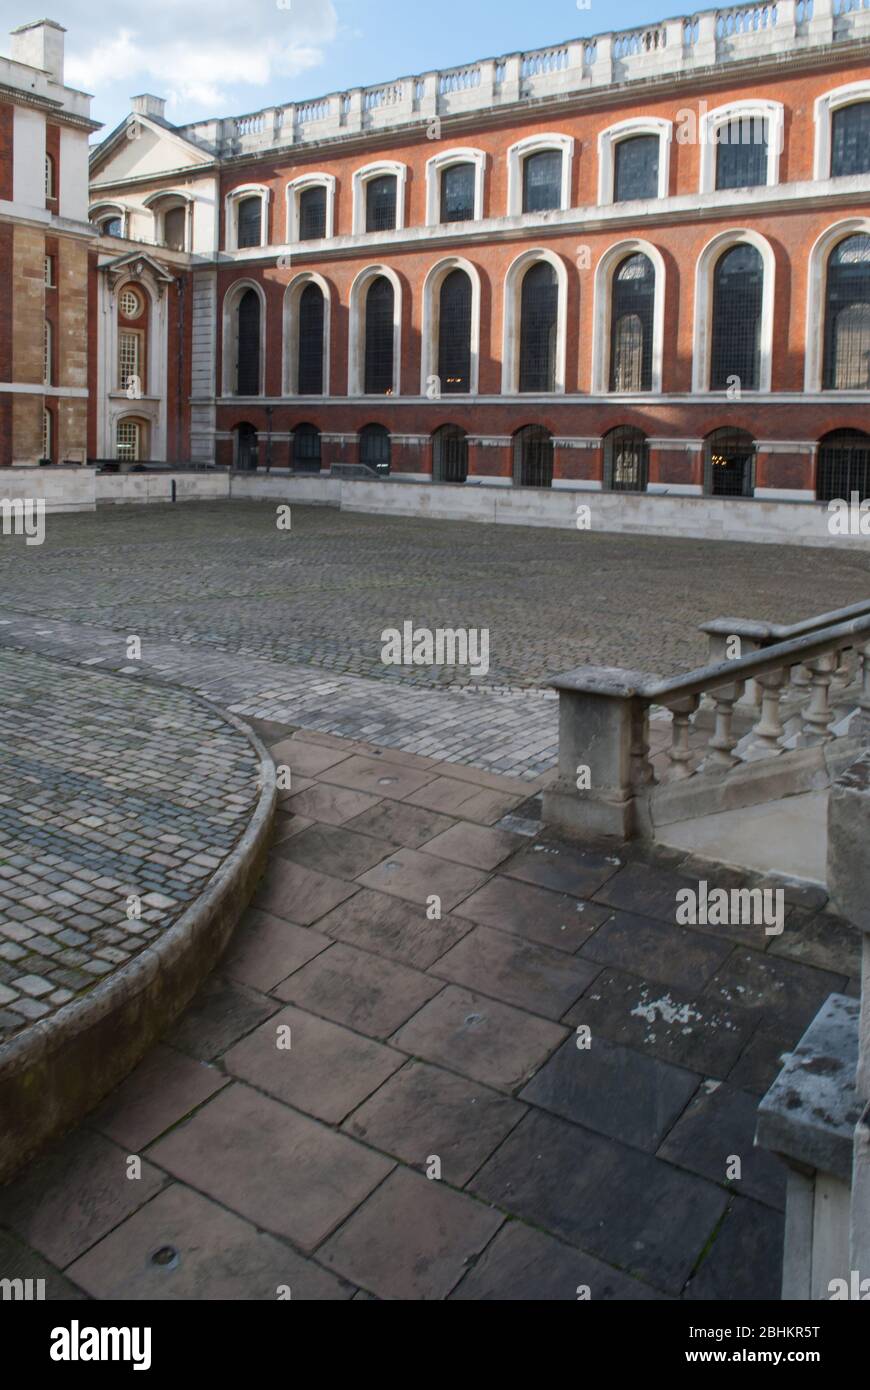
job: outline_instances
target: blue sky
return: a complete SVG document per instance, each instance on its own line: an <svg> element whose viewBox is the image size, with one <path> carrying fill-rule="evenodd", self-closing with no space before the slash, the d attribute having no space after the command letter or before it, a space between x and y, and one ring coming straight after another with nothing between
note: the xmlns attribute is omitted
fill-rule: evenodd
<svg viewBox="0 0 870 1390"><path fill-rule="evenodd" d="M229 115L463 62L476 58L541 47L576 36L632 27L668 15L656 0L591 0L590 8L578 9L577 0L420 0L217 0L85 0L40 0L40 10L2 0L0 34L45 14L67 27L67 81L95 94L94 115L110 129L128 112L130 96L146 90L168 98L167 117L177 123L218 115ZM0 51L9 53L9 40L2 37Z"/></svg>

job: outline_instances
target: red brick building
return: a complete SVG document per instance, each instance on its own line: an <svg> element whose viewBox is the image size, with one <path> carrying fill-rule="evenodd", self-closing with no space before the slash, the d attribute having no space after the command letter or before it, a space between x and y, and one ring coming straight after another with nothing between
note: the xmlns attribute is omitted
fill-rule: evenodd
<svg viewBox="0 0 870 1390"><path fill-rule="evenodd" d="M806 500L870 487L870 18L861 0L779 0L778 6L747 5L344 93L234 119L171 127L159 99L146 95L92 157L91 217L103 231L94 254L97 333L91 454L319 471L355 464L420 480L707 493Z"/></svg>

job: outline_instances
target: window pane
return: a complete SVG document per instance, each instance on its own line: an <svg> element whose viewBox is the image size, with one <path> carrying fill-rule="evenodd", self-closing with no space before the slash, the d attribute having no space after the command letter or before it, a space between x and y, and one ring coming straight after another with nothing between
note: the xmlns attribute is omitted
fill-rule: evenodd
<svg viewBox="0 0 870 1390"><path fill-rule="evenodd" d="M459 164L443 169L441 177L441 223L449 223L473 220L475 213L475 167L470 164Z"/></svg>
<svg viewBox="0 0 870 1390"><path fill-rule="evenodd" d="M458 427L446 424L434 433L433 440L433 481L444 483L466 483L468 474L468 439L465 431Z"/></svg>
<svg viewBox="0 0 870 1390"><path fill-rule="evenodd" d="M605 438L605 487L618 491L646 491L648 478L648 443L645 434L635 427L622 426L611 431Z"/></svg>
<svg viewBox="0 0 870 1390"><path fill-rule="evenodd" d="M179 251L185 250L186 208L178 207L169 210L164 217L164 238L167 248Z"/></svg>
<svg viewBox="0 0 870 1390"><path fill-rule="evenodd" d="M553 266L540 261L527 272L522 284L521 301L520 363L519 390L523 392L551 392L555 390L555 371L558 307L558 296L556 274Z"/></svg>
<svg viewBox="0 0 870 1390"><path fill-rule="evenodd" d="M719 127L717 134L718 142L716 160L716 189L724 189L763 186L767 184L768 152L768 122L761 117L741 117L728 122Z"/></svg>
<svg viewBox="0 0 870 1390"><path fill-rule="evenodd" d="M366 394L391 394L393 387L394 355L394 293L392 285L385 277L379 277L371 284L366 298L365 349L365 382L364 389Z"/></svg>
<svg viewBox="0 0 870 1390"><path fill-rule="evenodd" d="M614 201L657 198L658 194L660 139L654 135L641 135L619 141L615 147Z"/></svg>
<svg viewBox="0 0 870 1390"><path fill-rule="evenodd" d="M562 163L562 151L543 151L526 156L523 163L523 210L525 213L561 208Z"/></svg>
<svg viewBox="0 0 870 1390"><path fill-rule="evenodd" d="M238 206L238 236L237 243L239 248L256 247L261 245L262 211L262 199L258 196L242 199Z"/></svg>
<svg viewBox="0 0 870 1390"><path fill-rule="evenodd" d="M444 279L440 294L439 335L439 372L442 393L466 392L470 390L472 289L468 275L460 270L454 270Z"/></svg>
<svg viewBox="0 0 870 1390"><path fill-rule="evenodd" d="M126 390L141 377L140 362L140 333L121 330L119 334L119 385L121 390Z"/></svg>
<svg viewBox="0 0 870 1390"><path fill-rule="evenodd" d="M831 175L837 176L870 172L870 102L860 102L844 107L832 114L832 152Z"/></svg>
<svg viewBox="0 0 870 1390"><path fill-rule="evenodd" d="M853 491L857 491L862 501L870 499L870 434L859 430L839 430L826 435L819 443L816 493L818 500L850 499Z"/></svg>
<svg viewBox="0 0 870 1390"><path fill-rule="evenodd" d="M299 241L325 238L326 231L327 189L322 186L316 186L302 191L299 198Z"/></svg>
<svg viewBox="0 0 870 1390"><path fill-rule="evenodd" d="M828 264L825 319L825 357L823 383L824 389L870 389L870 235L859 234L844 239L833 251Z"/></svg>
<svg viewBox="0 0 870 1390"><path fill-rule="evenodd" d="M318 285L309 283L304 290L299 300L299 337L298 390L300 394L320 395L323 391L324 297Z"/></svg>
<svg viewBox="0 0 870 1390"><path fill-rule="evenodd" d="M516 486L552 488L554 462L554 451L553 438L544 427L531 425L518 431L514 439L513 482Z"/></svg>
<svg viewBox="0 0 870 1390"><path fill-rule="evenodd" d="M646 256L637 253L623 261L615 272L612 285L611 360L610 390L615 391L648 391L652 389L652 350L655 279L652 264Z"/></svg>
<svg viewBox="0 0 870 1390"><path fill-rule="evenodd" d="M101 224L101 231L103 235L121 238L122 234L122 223L120 217L112 217Z"/></svg>
<svg viewBox="0 0 870 1390"><path fill-rule="evenodd" d="M254 290L248 289L243 296L238 306L238 349L237 394L251 396L260 394L260 300Z"/></svg>
<svg viewBox="0 0 870 1390"><path fill-rule="evenodd" d="M709 436L706 442L705 465L707 494L727 496L753 496L756 444L749 434L739 429L720 429Z"/></svg>
<svg viewBox="0 0 870 1390"><path fill-rule="evenodd" d="M360 462L382 473L389 473L391 460L391 446L389 433L384 427L372 425L364 427L360 432L359 443L359 454Z"/></svg>
<svg viewBox="0 0 870 1390"><path fill-rule="evenodd" d="M725 390L732 384L728 378L737 378L743 390L758 390L760 378L760 351L763 286L763 264L760 253L752 246L739 245L726 252L717 263L714 274L711 369L710 390Z"/></svg>
<svg viewBox="0 0 870 1390"><path fill-rule="evenodd" d="M395 229L396 225L397 193L397 180L395 176L389 175L369 180L366 186L366 230L370 232Z"/></svg>
<svg viewBox="0 0 870 1390"><path fill-rule="evenodd" d="M122 421L117 424L116 443L116 455L119 460L134 461L139 460L139 426L137 421Z"/></svg>
<svg viewBox="0 0 870 1390"><path fill-rule="evenodd" d="M321 465L321 433L315 426L303 424L295 427L293 443L293 459L294 469L301 471L314 472L319 472Z"/></svg>

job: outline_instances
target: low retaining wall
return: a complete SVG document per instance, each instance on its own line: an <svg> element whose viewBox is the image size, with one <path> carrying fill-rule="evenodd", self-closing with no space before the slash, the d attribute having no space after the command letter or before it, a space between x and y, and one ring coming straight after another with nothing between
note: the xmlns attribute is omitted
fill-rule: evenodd
<svg viewBox="0 0 870 1390"><path fill-rule="evenodd" d="M124 474L96 474L95 479L95 495L97 504L140 505L172 502L172 483L176 485L176 502L194 501L227 500L230 495L229 474L222 472L186 473L131 473Z"/></svg>
<svg viewBox="0 0 870 1390"><path fill-rule="evenodd" d="M20 467L0 469L0 500L44 501L46 514L95 510L95 476L93 470L76 466L71 468L55 467Z"/></svg>

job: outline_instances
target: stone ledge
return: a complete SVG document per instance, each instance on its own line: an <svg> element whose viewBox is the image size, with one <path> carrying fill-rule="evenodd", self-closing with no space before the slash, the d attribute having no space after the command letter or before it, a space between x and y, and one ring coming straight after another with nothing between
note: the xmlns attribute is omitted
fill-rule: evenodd
<svg viewBox="0 0 870 1390"><path fill-rule="evenodd" d="M159 940L147 947L128 964L47 1019L37 1022L0 1047L0 1113L4 1117L0 1139L0 1182L6 1182L41 1147L80 1120L119 1084L176 1019L221 957L264 869L276 803L276 782L273 762L260 740L244 722L197 696L190 699L212 710L249 740L259 760L262 789L252 816L242 836L203 891Z"/></svg>

